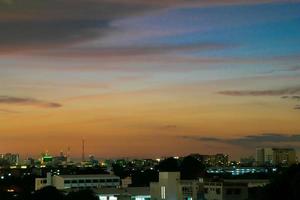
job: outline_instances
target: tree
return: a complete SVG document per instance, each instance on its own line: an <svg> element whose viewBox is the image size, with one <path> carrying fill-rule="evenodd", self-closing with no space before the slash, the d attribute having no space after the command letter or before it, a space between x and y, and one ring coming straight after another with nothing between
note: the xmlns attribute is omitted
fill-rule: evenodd
<svg viewBox="0 0 300 200"><path fill-rule="evenodd" d="M182 161L180 168L181 175L181 179L191 180L194 179L198 179L203 173L205 168L203 164L195 158L191 156L186 156Z"/></svg>
<svg viewBox="0 0 300 200"><path fill-rule="evenodd" d="M129 174L125 167L124 167L121 165L116 163L115 162L112 166L113 171L115 175L119 176L120 178L124 178L128 176L129 176Z"/></svg>
<svg viewBox="0 0 300 200"><path fill-rule="evenodd" d="M289 168L274 178L269 185L265 186L262 190L262 192L259 199L264 200L298 200L300 199L300 165L294 165Z"/></svg>
<svg viewBox="0 0 300 200"><path fill-rule="evenodd" d="M96 195L92 190L80 190L76 192L71 192L67 195L66 200L99 200L99 199Z"/></svg>
<svg viewBox="0 0 300 200"><path fill-rule="evenodd" d="M171 158L168 158L164 160L159 163L159 171L168 172L172 172L179 171L180 167L179 169L179 164L178 160L173 158L174 157L169 157Z"/></svg>
<svg viewBox="0 0 300 200"><path fill-rule="evenodd" d="M132 186L135 187L144 187L149 186L150 182L156 182L158 181L158 177L159 175L157 171L156 170L152 170L148 169L144 171L140 171L133 174L132 179Z"/></svg>
<svg viewBox="0 0 300 200"><path fill-rule="evenodd" d="M62 200L66 199L64 198L65 196L58 190L54 187L52 186L48 186L43 188L42 189L37 191L33 194L31 199L34 200Z"/></svg>

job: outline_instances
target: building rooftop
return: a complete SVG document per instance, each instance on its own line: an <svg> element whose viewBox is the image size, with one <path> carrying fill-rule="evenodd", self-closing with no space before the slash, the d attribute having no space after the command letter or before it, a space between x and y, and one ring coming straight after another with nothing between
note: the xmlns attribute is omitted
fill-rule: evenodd
<svg viewBox="0 0 300 200"><path fill-rule="evenodd" d="M61 177L66 179L67 178L119 178L118 176L109 174L79 174L79 175L77 174L75 175L58 175Z"/></svg>

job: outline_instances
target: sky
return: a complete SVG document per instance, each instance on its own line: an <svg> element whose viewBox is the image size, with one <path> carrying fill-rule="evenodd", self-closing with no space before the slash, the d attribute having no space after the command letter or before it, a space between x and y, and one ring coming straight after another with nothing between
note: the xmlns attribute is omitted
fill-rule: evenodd
<svg viewBox="0 0 300 200"><path fill-rule="evenodd" d="M98 157L152 157L186 155L190 153L212 154L217 153L228 153L234 159L242 156L255 155L255 147L292 147L300 150L300 0L292 0L107 0L0 0L0 153L11 152L20 153L22 157L37 156L46 151L55 155L70 148L72 157L81 157L81 139L86 141L86 154L92 154Z"/></svg>

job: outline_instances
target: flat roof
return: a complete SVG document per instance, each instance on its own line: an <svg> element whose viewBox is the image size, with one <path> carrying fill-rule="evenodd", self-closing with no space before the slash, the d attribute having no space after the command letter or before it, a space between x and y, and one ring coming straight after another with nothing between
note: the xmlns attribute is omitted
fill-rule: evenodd
<svg viewBox="0 0 300 200"><path fill-rule="evenodd" d="M107 174L77 174L75 175L58 175L58 176L66 179L67 178L92 178L90 179L94 178L96 179L99 178L119 178L117 179L121 178L115 175Z"/></svg>

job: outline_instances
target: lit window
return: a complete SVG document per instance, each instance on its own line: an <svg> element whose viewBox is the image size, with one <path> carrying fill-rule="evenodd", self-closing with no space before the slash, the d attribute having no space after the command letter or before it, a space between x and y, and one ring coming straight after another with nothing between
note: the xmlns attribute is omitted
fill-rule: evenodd
<svg viewBox="0 0 300 200"><path fill-rule="evenodd" d="M165 186L161 186L161 199L166 199L166 187Z"/></svg>

